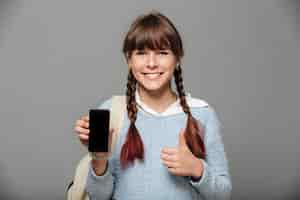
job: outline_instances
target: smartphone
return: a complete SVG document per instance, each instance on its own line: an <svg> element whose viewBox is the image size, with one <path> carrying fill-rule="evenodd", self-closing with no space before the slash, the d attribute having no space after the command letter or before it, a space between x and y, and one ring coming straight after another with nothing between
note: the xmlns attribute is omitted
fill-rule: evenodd
<svg viewBox="0 0 300 200"><path fill-rule="evenodd" d="M89 139L88 148L89 152L108 152L109 134L109 126L110 112L109 110L99 109L90 109L89 112L89 130L90 128Z"/></svg>

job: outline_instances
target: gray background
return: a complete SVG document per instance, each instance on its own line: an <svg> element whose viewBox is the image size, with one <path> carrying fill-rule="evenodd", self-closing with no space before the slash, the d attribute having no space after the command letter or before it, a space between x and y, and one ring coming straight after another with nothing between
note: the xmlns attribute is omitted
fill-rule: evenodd
<svg viewBox="0 0 300 200"><path fill-rule="evenodd" d="M2 1L0 5L0 90L1 97L0 112L1 131L0 136L0 199L63 199L65 187L73 175L76 163L86 152L77 139L73 130L75 120L86 113L88 109L114 94L123 94L125 90L127 67L121 53L122 42L129 25L136 16L152 9L157 9L165 14L175 23L183 38L186 54L183 62L185 87L193 96L204 99L214 106L224 126L224 141L229 161L233 185L233 199L299 199L300 176L296 174L300 164L298 153L300 149L297 145L299 141L300 108L299 81L300 70L299 33L300 2L296 0L277 1L273 0L179 1L104 1L53 0L49 1Z"/></svg>

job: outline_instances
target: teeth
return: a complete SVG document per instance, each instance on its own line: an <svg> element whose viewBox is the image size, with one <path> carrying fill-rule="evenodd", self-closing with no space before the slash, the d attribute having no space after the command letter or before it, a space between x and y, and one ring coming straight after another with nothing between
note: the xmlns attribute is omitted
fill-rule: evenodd
<svg viewBox="0 0 300 200"><path fill-rule="evenodd" d="M151 79L154 79L160 76L160 73L150 73L152 74L148 73L150 74L146 74L144 75Z"/></svg>

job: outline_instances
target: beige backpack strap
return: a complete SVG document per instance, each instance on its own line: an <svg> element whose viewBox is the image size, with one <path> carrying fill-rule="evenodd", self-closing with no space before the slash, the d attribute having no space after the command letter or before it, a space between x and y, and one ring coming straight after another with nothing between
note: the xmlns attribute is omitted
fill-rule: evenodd
<svg viewBox="0 0 300 200"><path fill-rule="evenodd" d="M87 177L89 164L91 160L90 154L86 154L80 161L76 168L75 175L73 180L73 184L69 189L67 192L67 200L89 200L89 198L85 190L85 188ZM119 136L120 129L121 129L124 116L126 109L126 96L113 96L112 100L112 104L110 112L110 128L114 128L114 133L112 139L112 144L111 153L113 152L117 141Z"/></svg>
<svg viewBox="0 0 300 200"><path fill-rule="evenodd" d="M110 115L111 113L110 127L113 128L114 128L114 133L112 136L111 152L113 152L115 148L116 143L118 140L120 129L121 129L124 116L126 109L126 96L114 96L112 99L112 103L111 110Z"/></svg>
<svg viewBox="0 0 300 200"><path fill-rule="evenodd" d="M85 185L87 177L89 164L91 160L91 158L89 154L86 154L79 162L76 169L75 174L73 181L73 185L70 188L68 192L68 196L67 199L70 200L87 200L89 199L87 194L85 191Z"/></svg>

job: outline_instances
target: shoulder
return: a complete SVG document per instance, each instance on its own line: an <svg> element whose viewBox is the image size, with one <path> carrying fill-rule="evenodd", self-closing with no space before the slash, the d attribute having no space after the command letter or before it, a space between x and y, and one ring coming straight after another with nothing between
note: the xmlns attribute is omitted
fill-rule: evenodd
<svg viewBox="0 0 300 200"><path fill-rule="evenodd" d="M205 100L201 98L193 97L189 94L187 96L187 102L191 109L191 111L194 117L196 117L196 119L201 121L202 123L206 123L209 118L217 116L216 115L216 113L214 107L209 103Z"/></svg>
<svg viewBox="0 0 300 200"><path fill-rule="evenodd" d="M112 101L112 97L107 97L109 98L105 98L99 99L96 107L98 108L96 109L110 109L111 107Z"/></svg>
<svg viewBox="0 0 300 200"><path fill-rule="evenodd" d="M186 98L187 104L188 104L190 108L200 108L207 107L209 106L208 102L204 100L199 98L193 97L189 94L188 94Z"/></svg>
<svg viewBox="0 0 300 200"><path fill-rule="evenodd" d="M187 93L186 99L187 103L192 110L206 110L212 106L205 100L204 99L193 96L189 93Z"/></svg>
<svg viewBox="0 0 300 200"><path fill-rule="evenodd" d="M115 95L113 96L112 96L103 100L103 99L98 101L97 106L95 106L99 109L110 109L112 105L113 101L113 99L116 101L125 101L125 98L127 98L123 95Z"/></svg>

